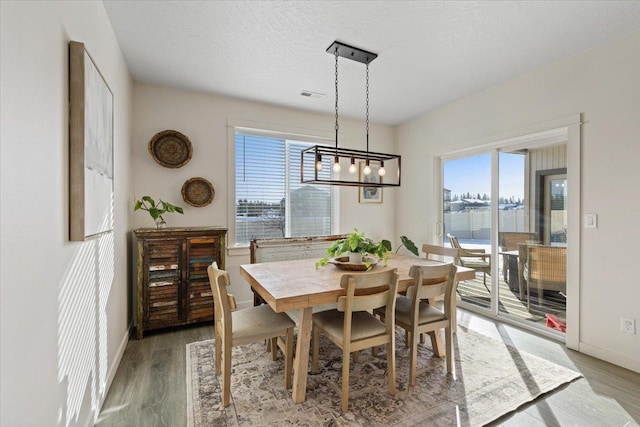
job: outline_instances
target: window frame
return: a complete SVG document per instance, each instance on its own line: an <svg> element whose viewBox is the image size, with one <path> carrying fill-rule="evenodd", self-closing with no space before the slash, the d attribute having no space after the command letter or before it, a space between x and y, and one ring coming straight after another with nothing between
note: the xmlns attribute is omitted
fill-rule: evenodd
<svg viewBox="0 0 640 427"><path fill-rule="evenodd" d="M236 209L235 203L236 199L235 160L235 138L238 133L248 135L286 139L330 146L335 144L335 132L319 130L299 128L288 126L263 123L243 120L229 119L227 123L227 201L227 251L229 256L250 255L249 244L236 244L236 223L235 219ZM339 188L332 188L331 195L331 213L332 217L331 234L335 234L339 228Z"/></svg>

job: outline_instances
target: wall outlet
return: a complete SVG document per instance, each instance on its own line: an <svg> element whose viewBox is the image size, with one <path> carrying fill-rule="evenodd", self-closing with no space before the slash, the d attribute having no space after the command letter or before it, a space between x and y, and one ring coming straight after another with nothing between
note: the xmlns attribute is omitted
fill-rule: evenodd
<svg viewBox="0 0 640 427"><path fill-rule="evenodd" d="M634 334L636 333L635 324L635 319L621 317L620 320L620 329L621 331L627 333Z"/></svg>

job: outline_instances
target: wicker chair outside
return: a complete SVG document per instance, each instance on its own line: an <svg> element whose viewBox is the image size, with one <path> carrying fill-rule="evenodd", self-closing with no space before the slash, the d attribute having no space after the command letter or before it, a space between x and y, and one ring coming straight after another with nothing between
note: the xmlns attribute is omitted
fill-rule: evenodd
<svg viewBox="0 0 640 427"><path fill-rule="evenodd" d="M542 294L544 290L549 290L561 292L566 292L566 247L535 245L527 246L527 256L524 271L524 276L527 286L527 308L530 309L530 303L531 289L536 287L539 305L542 301Z"/></svg>

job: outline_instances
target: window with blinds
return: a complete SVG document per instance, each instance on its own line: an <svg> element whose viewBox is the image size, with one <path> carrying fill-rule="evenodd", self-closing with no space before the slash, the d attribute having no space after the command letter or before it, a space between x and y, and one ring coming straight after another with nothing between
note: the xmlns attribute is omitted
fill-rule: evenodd
<svg viewBox="0 0 640 427"><path fill-rule="evenodd" d="M235 235L236 245L248 244L251 239L314 236L332 235L333 211L333 189L328 186L301 184L301 151L315 143L275 137L236 133L235 138ZM330 174L329 168L320 172Z"/></svg>

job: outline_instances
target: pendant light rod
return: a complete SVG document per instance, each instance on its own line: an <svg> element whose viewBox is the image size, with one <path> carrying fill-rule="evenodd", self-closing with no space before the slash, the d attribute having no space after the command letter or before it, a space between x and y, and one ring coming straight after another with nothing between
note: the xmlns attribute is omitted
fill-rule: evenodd
<svg viewBox="0 0 640 427"><path fill-rule="evenodd" d="M365 187L399 187L401 180L401 155L373 152L369 151L369 64L379 55L338 41L334 41L325 51L335 57L335 146L327 145L315 145L302 150L300 166L301 171L301 183ZM366 65L366 151L339 147L338 141L339 131L338 96L338 60L340 56ZM323 169L323 158L328 159L334 158L332 170ZM341 173L341 163L347 165L349 174Z"/></svg>
<svg viewBox="0 0 640 427"><path fill-rule="evenodd" d="M369 64L367 61L366 66L366 150L368 153L369 149Z"/></svg>
<svg viewBox="0 0 640 427"><path fill-rule="evenodd" d="M335 59L335 143L336 149L338 146L338 135L339 131L338 116L339 118L338 109L338 93L339 95L338 86L338 57L339 59L338 47L336 46L334 51Z"/></svg>

